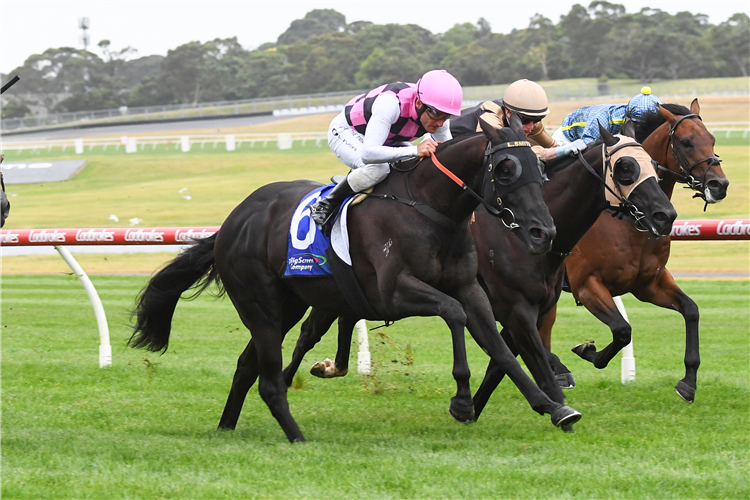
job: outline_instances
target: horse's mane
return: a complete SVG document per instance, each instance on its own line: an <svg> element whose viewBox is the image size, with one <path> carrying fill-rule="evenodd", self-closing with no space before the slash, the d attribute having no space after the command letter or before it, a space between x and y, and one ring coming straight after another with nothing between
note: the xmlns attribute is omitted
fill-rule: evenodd
<svg viewBox="0 0 750 500"><path fill-rule="evenodd" d="M472 134L460 135L438 145L436 149L436 154L447 148L460 143L466 140L472 139L478 136L484 136L484 132L478 132ZM500 137L503 142L527 140L509 127L501 127L503 128L496 129Z"/></svg>
<svg viewBox="0 0 750 500"><path fill-rule="evenodd" d="M656 112L646 114L642 120L638 122L633 122L635 127L635 138L637 142L641 143L660 126L666 121L660 112L656 111ZM659 104L673 114L682 116L692 113L689 109L683 105L670 103Z"/></svg>
<svg viewBox="0 0 750 500"><path fill-rule="evenodd" d="M475 134L461 135L453 138L448 141L439 144L437 148L436 147L436 152L439 152L447 148L469 139L476 137L478 135L483 135L480 133Z"/></svg>

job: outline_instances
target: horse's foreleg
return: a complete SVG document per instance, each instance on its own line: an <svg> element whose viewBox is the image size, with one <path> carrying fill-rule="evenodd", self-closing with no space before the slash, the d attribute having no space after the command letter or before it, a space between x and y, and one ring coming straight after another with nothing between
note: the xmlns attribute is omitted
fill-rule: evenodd
<svg viewBox="0 0 750 500"><path fill-rule="evenodd" d="M551 341L552 329L556 320L557 310L557 303L555 303L549 311L540 316L540 320L538 330L543 346L549 351L551 351Z"/></svg>
<svg viewBox="0 0 750 500"><path fill-rule="evenodd" d="M548 350L544 348L537 328L538 310L535 305L519 301L515 305L504 330L508 330L513 339L519 353L538 386L554 401L562 404L565 398L548 360Z"/></svg>
<svg viewBox="0 0 750 500"><path fill-rule="evenodd" d="M492 394L504 377L505 373L500 367L494 358L490 358L486 372L481 384L473 398L475 414L475 420L478 419ZM518 356L518 351L510 334L503 328L501 335L510 349L514 356Z"/></svg>
<svg viewBox="0 0 750 500"><path fill-rule="evenodd" d="M388 312L394 317L419 316L440 316L450 328L453 350L453 368L452 373L457 385L456 395L452 398L449 408L450 414L458 421L467 423L472 421L474 412L470 386L470 371L467 359L464 334L466 323L466 314L460 302L454 298L443 293L410 275L400 275L397 280L397 286L393 287L394 292L388 299ZM480 287L479 289L486 302L486 296Z"/></svg>
<svg viewBox="0 0 750 500"><path fill-rule="evenodd" d="M542 343L547 351L547 356L549 364L554 372L558 385L562 388L575 388L575 381L573 376L568 367L563 364L557 355L551 352L551 341L552 329L556 320L557 308L556 302L549 311L541 315L538 322L538 330Z"/></svg>
<svg viewBox="0 0 750 500"><path fill-rule="evenodd" d="M283 377L287 387L291 386L293 378L297 371L304 357L320 340L325 333L326 333L337 316L335 313L326 312L319 309L313 308L301 327L300 335L297 342L289 365L283 371Z"/></svg>
<svg viewBox="0 0 750 500"><path fill-rule="evenodd" d="M335 359L336 370L343 376L347 374L350 356L353 333L355 326L359 320L354 318L340 317L338 324L338 338L337 353Z"/></svg>
<svg viewBox="0 0 750 500"><path fill-rule="evenodd" d="M465 309L467 317L467 326L471 335L488 355L497 363L499 371L508 375L530 404L533 410L541 414L551 414L553 423L557 426L573 424L581 417L580 413L573 409L551 400L534 382L523 370L513 354L498 332L489 301L486 295L476 281L473 286L466 287L459 296Z"/></svg>
<svg viewBox="0 0 750 500"><path fill-rule="evenodd" d="M577 291L579 301L598 319L609 326L612 333L612 342L603 349L597 352L593 342L589 342L575 346L572 351L584 359L593 363L595 367L601 369L605 368L615 355L631 342L631 327L619 312L610 293L602 283L592 277L587 280Z"/></svg>
<svg viewBox="0 0 750 500"><path fill-rule="evenodd" d="M645 290L632 291L639 300L646 301L665 308L676 310L683 315L686 327L686 345L684 361L686 370L684 378L679 382L675 388L679 396L689 403L694 402L695 394L697 387L697 372L700 365L699 342L699 309L696 303L680 289L669 272L665 269L658 281L654 281Z"/></svg>

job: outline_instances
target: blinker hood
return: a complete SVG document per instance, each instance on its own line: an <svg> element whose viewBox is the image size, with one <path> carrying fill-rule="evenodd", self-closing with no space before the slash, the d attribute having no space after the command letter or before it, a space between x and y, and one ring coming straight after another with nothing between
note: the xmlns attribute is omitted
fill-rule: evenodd
<svg viewBox="0 0 750 500"><path fill-rule="evenodd" d="M501 204L496 198L502 199L509 193L527 184L535 182L541 185L543 181L540 163L538 158L532 150L529 141L513 141L494 145L489 143L485 152L485 177L483 198L489 203ZM515 166L508 168L497 168L506 160L511 160Z"/></svg>

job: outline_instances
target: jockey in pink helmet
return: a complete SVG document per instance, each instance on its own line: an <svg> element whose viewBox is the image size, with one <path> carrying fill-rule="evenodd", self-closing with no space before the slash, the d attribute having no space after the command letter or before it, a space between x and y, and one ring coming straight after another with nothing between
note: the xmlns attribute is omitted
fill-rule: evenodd
<svg viewBox="0 0 750 500"><path fill-rule="evenodd" d="M352 169L344 180L335 186L328 195L310 206L312 220L321 226L327 222L343 200L355 193L364 191L382 181L389 174L391 162L431 155L439 143L452 139L448 119L461 114L462 88L457 79L444 70L433 70L424 74L416 84L400 82L380 86L349 101L342 112L333 119L329 128L328 139L329 145L338 158ZM430 135L417 146L410 144L413 140L426 134Z"/></svg>

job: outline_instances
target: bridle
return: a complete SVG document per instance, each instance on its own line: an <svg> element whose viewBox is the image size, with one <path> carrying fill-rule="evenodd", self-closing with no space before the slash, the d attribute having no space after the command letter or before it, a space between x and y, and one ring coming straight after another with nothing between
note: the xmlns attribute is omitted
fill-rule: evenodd
<svg viewBox="0 0 750 500"><path fill-rule="evenodd" d="M721 160L716 156L707 157L692 164L689 163L678 141L675 136L675 132L679 124L686 119L695 117L702 121L701 117L697 114L691 113L680 117L674 124L670 126L668 148L674 157L681 173L675 172L653 161L653 163L657 170L669 173L675 177L677 183L687 184L686 188L697 192L694 196L703 199L708 205L708 200L706 200L706 176L712 167L721 164ZM708 162L708 166L700 179L695 178L692 174L692 170L697 166L704 162Z"/></svg>
<svg viewBox="0 0 750 500"><path fill-rule="evenodd" d="M496 202L499 209L489 203L480 195L470 188L457 176L439 161L436 154L432 153L431 158L434 165L455 183L477 200L494 216L498 217L508 229L513 230L520 227L512 210L504 205L500 196L496 196ZM489 140L484 153L483 168L485 177L489 174L490 182L483 181L483 189L487 189L488 184L495 190L495 180L492 175L492 171L495 165L507 159L514 161L519 169L523 168L518 159L503 152L507 149L517 147L532 147L527 141L511 141L493 145ZM414 207L417 211L445 228L452 228L457 225L449 218L428 205L415 201L410 189L407 174L406 187L410 199L405 199L387 194L371 194L367 196L397 201ZM408 168L401 169L391 163L391 168L399 172L409 174L417 167L424 158L416 159ZM506 215L510 217L510 222L506 222ZM518 179L514 178L511 184Z"/></svg>
<svg viewBox="0 0 750 500"><path fill-rule="evenodd" d="M640 143L636 142L626 142L615 146L610 151L605 143L602 144L602 154L604 166L603 176L600 176L590 164L585 159L580 151L576 154L579 160L590 173L594 175L611 194L619 201L620 205L616 207L611 205L609 209L615 216L619 215L621 217L629 215L635 220L634 224L637 231L644 232L650 232L649 228L642 223L646 216L636 206L623 195L618 184L614 183L619 192L615 192L606 182L604 178L607 172L613 170L611 162L612 155L616 152L626 147L642 147Z"/></svg>

